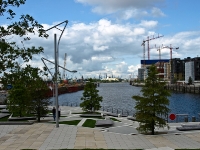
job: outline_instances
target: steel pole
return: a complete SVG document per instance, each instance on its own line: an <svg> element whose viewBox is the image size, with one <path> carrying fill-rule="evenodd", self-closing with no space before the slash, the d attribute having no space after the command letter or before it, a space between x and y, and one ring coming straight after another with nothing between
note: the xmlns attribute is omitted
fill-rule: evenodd
<svg viewBox="0 0 200 150"><path fill-rule="evenodd" d="M58 88L57 77L58 71L57 56L57 41L56 34L54 34L54 51L55 55L54 53L55 57L55 95L56 109L56 128L60 127L59 126L58 117Z"/></svg>

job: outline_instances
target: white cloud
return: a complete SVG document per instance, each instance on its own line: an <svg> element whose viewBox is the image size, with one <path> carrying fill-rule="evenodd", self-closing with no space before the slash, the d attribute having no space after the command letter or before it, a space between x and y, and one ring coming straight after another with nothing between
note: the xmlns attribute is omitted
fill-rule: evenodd
<svg viewBox="0 0 200 150"><path fill-rule="evenodd" d="M154 7L153 9L152 7L151 14L154 18L155 17L162 17L167 16L158 8Z"/></svg>
<svg viewBox="0 0 200 150"><path fill-rule="evenodd" d="M142 26L148 28L153 28L157 26L158 25L158 21L155 21L151 20L153 21L142 20L140 24Z"/></svg>
<svg viewBox="0 0 200 150"><path fill-rule="evenodd" d="M112 14L116 13L118 19L128 20L132 18L140 18L145 16L162 17L166 15L160 10L160 9L156 7L165 2L165 0L141 0L143 1L135 0L106 0L108 1L102 0L76 0L76 2L92 6L92 12L99 14ZM149 9L149 13L148 11Z"/></svg>
<svg viewBox="0 0 200 150"><path fill-rule="evenodd" d="M128 66L128 72L132 74L132 77L136 78L136 76L138 73L138 68L141 68L141 65L139 64L137 65L132 65Z"/></svg>
<svg viewBox="0 0 200 150"><path fill-rule="evenodd" d="M101 20L87 24L80 23L76 23L72 25L67 27L61 39L59 49L59 59L60 65L64 65L64 54L67 53L67 69L72 70L76 70L87 76L91 75L92 77L99 73L111 73L116 76L126 76L131 73L137 74L137 70L140 65L140 60L143 59L143 48L141 45L142 41L156 32L152 29L157 26L157 21L142 21L137 24L116 24L110 21L111 20L102 19ZM167 36L154 40L150 41L150 48L156 44L158 46L162 45L169 46L171 43L173 47L179 47L179 49L173 51L173 58L178 57L182 58L189 57L195 57L199 54L200 50L200 31L193 31L191 32L183 32L175 34L176 35ZM54 61L54 33L57 33L57 39L60 35L60 31L56 29L53 29L48 32L49 34L49 39L39 38L38 39L37 35L31 35L31 41L24 42L25 47L30 46L40 46L44 47L44 53L41 55L34 56L34 59L30 62L35 66L43 66L43 65L40 59L44 57L53 61ZM161 57L166 59L170 59L170 53L169 49L163 49L161 52L162 56ZM158 59L158 51L155 49L151 49L150 54L150 59ZM21 41L18 37L14 37L10 40L17 41L21 47L22 46ZM53 25L43 25L47 28L51 27ZM48 62L48 64L52 69L53 65ZM146 50L146 60L147 58L147 48ZM127 57L131 57L128 61Z"/></svg>
<svg viewBox="0 0 200 150"><path fill-rule="evenodd" d="M134 28L134 32L133 30L134 35L141 35L145 33L145 29L143 28Z"/></svg>
<svg viewBox="0 0 200 150"><path fill-rule="evenodd" d="M141 0L143 1L135 0L106 0L108 1L100 0L76 0L77 2L90 5L95 7L94 8L93 11L100 14L105 13L113 13L121 9L134 8L139 8L139 9L143 8L147 8L152 7L156 4L159 4L164 2L166 0Z"/></svg>
<svg viewBox="0 0 200 150"><path fill-rule="evenodd" d="M119 12L118 15L119 13L119 18L124 20L128 20L132 18L135 18L147 16L149 15L147 11L142 10L134 8L130 8L132 9L127 9Z"/></svg>
<svg viewBox="0 0 200 150"><path fill-rule="evenodd" d="M109 46L99 46L99 47L95 45L94 44L93 49L96 51L106 51L104 50L109 49Z"/></svg>

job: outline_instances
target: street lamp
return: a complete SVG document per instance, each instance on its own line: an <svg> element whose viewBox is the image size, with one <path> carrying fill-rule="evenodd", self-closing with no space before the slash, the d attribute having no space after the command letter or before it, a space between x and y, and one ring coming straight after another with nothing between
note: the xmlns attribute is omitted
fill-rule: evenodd
<svg viewBox="0 0 200 150"><path fill-rule="evenodd" d="M70 71L66 69L63 67L59 66L58 61L59 57L58 58L59 47L60 41L64 31L68 23L68 20L64 21L44 31L48 31L54 28L55 28L61 31L61 34L58 40L58 43L57 41L57 37L55 33L54 36L54 49L55 63L52 62L44 58L42 58L42 60L45 65L47 69L53 78L52 74L44 62L44 60L46 60L54 64L55 64L55 94L56 110L56 125L57 129L59 127L58 116L58 90L57 75L59 71L58 69L60 68L58 67L60 67L70 72L74 72L72 73L78 72L74 70L75 71ZM65 23L65 25L63 29L64 30L62 30L56 27L62 24Z"/></svg>

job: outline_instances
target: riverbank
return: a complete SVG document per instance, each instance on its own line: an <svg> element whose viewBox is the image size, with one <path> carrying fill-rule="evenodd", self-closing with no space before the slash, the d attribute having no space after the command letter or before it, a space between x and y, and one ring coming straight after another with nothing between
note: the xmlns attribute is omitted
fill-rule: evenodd
<svg viewBox="0 0 200 150"><path fill-rule="evenodd" d="M198 84L188 85L184 84L186 85L180 84L169 84L165 86L167 89L174 91L186 93L200 94L200 85Z"/></svg>
<svg viewBox="0 0 200 150"><path fill-rule="evenodd" d="M173 91L187 93L200 94L200 84L191 84L193 85L182 84L176 83L178 84L167 84L165 87L165 88ZM130 85L138 87L142 87L146 84L142 83L130 83Z"/></svg>

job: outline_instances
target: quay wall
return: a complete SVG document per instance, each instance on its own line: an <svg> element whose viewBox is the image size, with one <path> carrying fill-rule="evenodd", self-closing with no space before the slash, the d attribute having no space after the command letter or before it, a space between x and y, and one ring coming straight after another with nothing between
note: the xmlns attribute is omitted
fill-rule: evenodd
<svg viewBox="0 0 200 150"><path fill-rule="evenodd" d="M164 87L170 90L179 92L188 93L200 94L200 86L198 85L199 86L191 85L184 85L174 84L170 84L172 85L167 85Z"/></svg>
<svg viewBox="0 0 200 150"><path fill-rule="evenodd" d="M165 88L170 90L173 91L181 92L186 93L200 94L200 86L199 84L195 85L196 84L191 85L183 84L167 84L165 87ZM141 87L144 86L144 83L130 83L130 85L135 86Z"/></svg>

